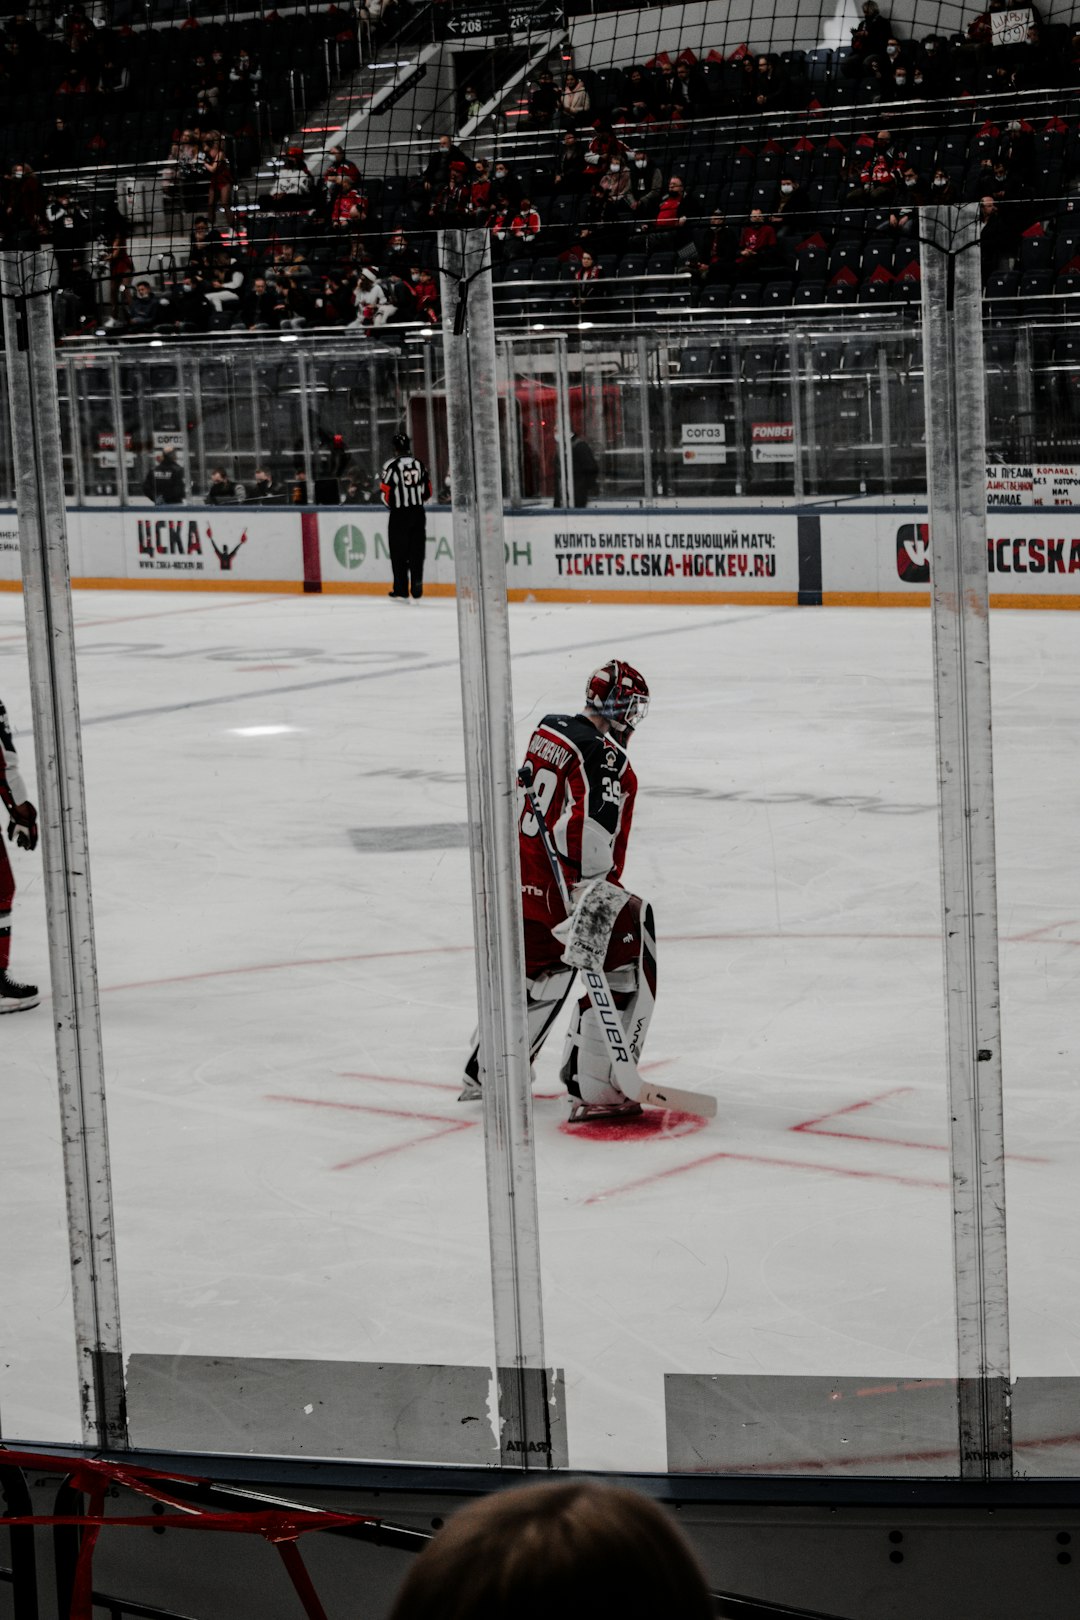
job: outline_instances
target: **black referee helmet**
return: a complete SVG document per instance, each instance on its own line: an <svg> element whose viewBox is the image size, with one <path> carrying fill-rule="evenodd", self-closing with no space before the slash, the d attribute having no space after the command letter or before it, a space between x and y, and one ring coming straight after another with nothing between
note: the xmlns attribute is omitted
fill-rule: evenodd
<svg viewBox="0 0 1080 1620"><path fill-rule="evenodd" d="M409 453L411 449L410 437L404 433L399 433L394 435L391 441L392 449L397 452L403 454Z"/></svg>

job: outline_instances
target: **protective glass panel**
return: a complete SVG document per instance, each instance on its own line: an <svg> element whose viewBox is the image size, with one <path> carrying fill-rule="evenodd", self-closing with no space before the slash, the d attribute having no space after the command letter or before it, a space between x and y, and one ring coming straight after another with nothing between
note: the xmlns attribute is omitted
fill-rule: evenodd
<svg viewBox="0 0 1080 1620"><path fill-rule="evenodd" d="M1074 318L1052 323L1030 320L991 327L986 334L989 420L988 549L990 572L996 828L998 859L1010 1308L1015 1472L1030 1477L1076 1475L1075 1413L1077 1388L1071 1329L1076 1307L1076 1237L1069 1213L1073 1200L1075 1147L1080 1128L1072 1083L1080 1028L1073 984L1080 912L1080 891L1072 862L1060 859L1074 765L1064 738L1071 721L1076 614L1044 609L1080 603L1080 535L1077 484L1080 449L1075 390L1075 354L1080 351L1080 331Z"/></svg>
<svg viewBox="0 0 1080 1620"><path fill-rule="evenodd" d="M154 595L117 590L78 595L78 642L130 1426L133 1444L482 1465L498 1460L481 1112L457 1103L461 1057L476 1017L456 629L451 596L392 602L386 509L358 510L339 522L338 492L354 456L367 488L409 414L395 356L320 357L275 341L245 349L228 367L187 350L182 368L124 361L122 409L144 443L179 418L187 424L193 500L158 504L153 515L81 514L76 544L161 587ZM288 498L306 471L328 510ZM252 478L257 458L271 473L275 494L262 501ZM203 504L219 465L229 487Z"/></svg>
<svg viewBox="0 0 1080 1620"><path fill-rule="evenodd" d="M6 804L0 805L0 1010L5 1014L0 1025L0 1213L6 1236L0 1259L0 1285L4 1298L4 1352L0 1362L0 1410L5 1440L18 1437L61 1443L80 1441L82 1433L77 1386L63 1166L60 1143L57 1065L49 991L49 956L40 842L34 850L21 846ZM0 511L0 740L8 789L13 797L40 810L26 633L23 609L18 531L13 511ZM0 444L8 443L6 401ZM14 752L24 792L19 790L12 768Z"/></svg>
<svg viewBox="0 0 1080 1620"><path fill-rule="evenodd" d="M689 498L659 499L615 524L602 512L554 513L550 549L563 599L512 608L516 735L542 781L557 840L574 839L575 807L589 798L560 784L592 737L581 715L589 673L614 656L644 673L651 709L628 747L638 787L623 882L655 909L656 1000L641 1061L644 1081L715 1098L715 1120L676 1106L647 1106L642 1115L567 1117L571 1102L613 1103L606 1052L565 975L533 891L554 895L529 825L521 828L527 932L537 1006L568 996L534 1063L546 1353L566 1373L569 1462L583 1468L807 1474L947 1474L957 1472L955 1362L930 627L916 571L924 509L878 505L850 514L767 502L795 485L801 400L834 375L817 369L812 343L768 334L716 340L717 370L683 359L679 387L657 388L655 461ZM923 385L916 348L835 332L836 415L816 419L818 476L836 492L885 483L881 402ZM649 923L617 903L605 925L612 992L636 1022L648 1020ZM708 460L683 457L685 421L722 425ZM735 462L764 507L725 507ZM630 792L615 749L609 804ZM590 444L602 488L613 451ZM786 433L754 440L753 423L786 424ZM850 440L850 464L834 472L834 447ZM906 589L923 612L891 607ZM846 429L849 398L859 433Z"/></svg>

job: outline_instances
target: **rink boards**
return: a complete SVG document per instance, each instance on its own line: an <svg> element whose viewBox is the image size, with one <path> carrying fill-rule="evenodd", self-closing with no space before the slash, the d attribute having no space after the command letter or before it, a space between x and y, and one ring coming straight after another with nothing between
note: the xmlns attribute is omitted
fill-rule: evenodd
<svg viewBox="0 0 1080 1620"><path fill-rule="evenodd" d="M505 529L509 593L514 600L781 605L928 606L929 569L926 512L908 506L867 506L841 511L791 505L767 507L621 509L612 507L506 514ZM383 594L391 581L385 510L377 507L256 509L190 506L177 509L70 509L68 523L72 578L81 587ZM987 523L987 560L993 606L1080 608L1080 507L990 510ZM435 595L452 593L454 578L453 520L449 507L429 508L425 588ZM16 518L9 513L0 516L0 588L17 589L20 573Z"/></svg>

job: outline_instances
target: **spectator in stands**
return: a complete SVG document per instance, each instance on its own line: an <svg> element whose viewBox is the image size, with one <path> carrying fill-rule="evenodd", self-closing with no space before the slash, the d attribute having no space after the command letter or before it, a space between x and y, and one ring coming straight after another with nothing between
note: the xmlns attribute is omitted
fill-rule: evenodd
<svg viewBox="0 0 1080 1620"><path fill-rule="evenodd" d="M260 204L268 204L271 211L277 213L311 212L315 202L315 181L307 165L303 147L291 144L286 150L269 196L260 199Z"/></svg>
<svg viewBox="0 0 1080 1620"><path fill-rule="evenodd" d="M752 208L748 224L741 230L735 266L735 278L741 281L763 280L770 274L778 259L778 243L775 229L765 220L762 208Z"/></svg>
<svg viewBox="0 0 1080 1620"><path fill-rule="evenodd" d="M360 469L353 467L346 475L340 497L341 504L352 505L365 504L375 504L375 488L372 478Z"/></svg>
<svg viewBox="0 0 1080 1620"><path fill-rule="evenodd" d="M605 1611L613 1616L663 1616L665 1620L708 1620L716 1610L697 1562L667 1513L648 1499L628 1491L586 1482L521 1487L493 1493L459 1510L412 1565L391 1612L391 1620L488 1620L492 1616L549 1614L563 1620L584 1620Z"/></svg>
<svg viewBox="0 0 1080 1620"><path fill-rule="evenodd" d="M352 236L360 234L368 212L368 204L366 196L358 190L355 181L344 175L340 180L331 182L334 194L330 212L330 222L332 230Z"/></svg>
<svg viewBox="0 0 1080 1620"><path fill-rule="evenodd" d="M959 193L945 170L939 167L934 169L931 181L931 199L934 204L952 204L960 201Z"/></svg>
<svg viewBox="0 0 1080 1620"><path fill-rule="evenodd" d="M607 162L605 172L600 175L595 188L597 192L602 194L622 212L624 203L630 189L631 179L629 168L620 156L614 154Z"/></svg>
<svg viewBox="0 0 1080 1620"><path fill-rule="evenodd" d="M75 138L64 117L57 115L42 150L42 167L45 171L72 168L78 163L78 150Z"/></svg>
<svg viewBox="0 0 1080 1620"><path fill-rule="evenodd" d="M844 62L842 72L849 77L858 77L863 73L866 63L870 58L883 55L890 37L895 37L889 20L883 16L875 0L862 0L862 20L852 31L852 54Z"/></svg>
<svg viewBox="0 0 1080 1620"><path fill-rule="evenodd" d="M688 239L688 219L684 183L680 176L671 176L667 189L659 205L655 221L655 229L662 232L672 248L677 251Z"/></svg>
<svg viewBox="0 0 1080 1620"><path fill-rule="evenodd" d="M805 235L810 223L810 217L804 191L790 174L782 174L779 183L779 199L770 221L780 238Z"/></svg>
<svg viewBox="0 0 1080 1620"><path fill-rule="evenodd" d="M473 84L468 84L460 94L458 121L459 125L478 119L484 104L484 99Z"/></svg>
<svg viewBox="0 0 1080 1620"><path fill-rule="evenodd" d="M552 73L545 68L539 74L536 82L529 92L526 117L522 122L529 129L537 130L550 128L554 122L559 105L559 96Z"/></svg>
<svg viewBox="0 0 1080 1620"><path fill-rule="evenodd" d="M676 63L671 80L665 77L664 102L671 107L671 115L687 120L693 120L708 115L708 97L703 73L697 65L681 60Z"/></svg>
<svg viewBox="0 0 1080 1620"><path fill-rule="evenodd" d="M560 110L563 127L569 130L575 129L585 120L590 108L590 99L586 88L576 74L571 72L566 74L560 99Z"/></svg>
<svg viewBox="0 0 1080 1620"><path fill-rule="evenodd" d="M461 228L469 223L472 194L472 185L467 161L463 159L450 162L448 183L436 194L431 204L430 219L441 228Z"/></svg>
<svg viewBox="0 0 1080 1620"><path fill-rule="evenodd" d="M244 273L236 255L220 244L213 257L209 272L204 279L204 289L208 300L218 315L238 313L240 298L244 285Z"/></svg>
<svg viewBox="0 0 1080 1620"><path fill-rule="evenodd" d="M948 48L945 39L936 35L927 35L921 41L919 51L915 59L915 73L921 72L925 94L928 99L938 99L947 92L949 79Z"/></svg>
<svg viewBox="0 0 1080 1620"><path fill-rule="evenodd" d="M242 302L242 319L248 331L276 330L285 312L285 301L275 286L271 286L264 275L256 275L253 279L251 289Z"/></svg>
<svg viewBox="0 0 1080 1620"><path fill-rule="evenodd" d="M210 130L205 137L202 155L202 166L208 189L208 217L212 223L219 213L227 224L231 219L230 208L233 185L232 169L225 152L220 132Z"/></svg>
<svg viewBox="0 0 1080 1620"><path fill-rule="evenodd" d="M488 160L481 158L474 161L472 172L468 208L471 222L477 225L487 224L493 203L493 190L490 166Z"/></svg>
<svg viewBox="0 0 1080 1620"><path fill-rule="evenodd" d="M639 147L632 154L629 165L630 184L624 198L627 208L643 221L653 216L658 209L664 190L661 169L650 161L645 150Z"/></svg>
<svg viewBox="0 0 1080 1620"><path fill-rule="evenodd" d="M395 313L395 307L391 302L387 290L376 271L370 267L363 267L355 295L357 315L353 325L363 329L377 329L387 324Z"/></svg>
<svg viewBox="0 0 1080 1620"><path fill-rule="evenodd" d="M907 164L902 172L902 189L888 216L888 230L899 242L918 237L918 208L931 200L929 189L921 180L914 168Z"/></svg>
<svg viewBox="0 0 1080 1620"><path fill-rule="evenodd" d="M716 209L711 215L707 226L695 232L694 241L697 252L697 259L692 271L702 286L730 284L735 278L735 269L739 248L739 240L734 229L727 224L724 214Z"/></svg>
<svg viewBox="0 0 1080 1620"><path fill-rule="evenodd" d="M437 145L430 157L421 177L421 189L429 205L439 193L444 191L450 182L451 165L455 163L467 164L465 153L456 146L449 135L443 134L438 137Z"/></svg>
<svg viewBox="0 0 1080 1620"><path fill-rule="evenodd" d="M185 128L170 150L170 167L163 172L162 181L163 198L166 204L187 211L202 205L205 201L201 168L201 141L192 129Z"/></svg>
<svg viewBox="0 0 1080 1620"><path fill-rule="evenodd" d="M428 268L421 268L414 288L418 318L436 326L440 318L440 306L439 289L433 271Z"/></svg>
<svg viewBox="0 0 1080 1620"><path fill-rule="evenodd" d="M601 275L600 268L591 252L585 250L573 272L574 290L569 300L570 309L580 312L586 305Z"/></svg>
<svg viewBox="0 0 1080 1620"><path fill-rule="evenodd" d="M757 57L753 85L753 105L759 112L764 113L780 110L787 105L789 88L779 57L774 54Z"/></svg>
<svg viewBox="0 0 1080 1620"><path fill-rule="evenodd" d="M499 159L495 161L492 180L492 207L501 198L512 207L516 205L520 197L520 182L504 160Z"/></svg>
<svg viewBox="0 0 1080 1620"><path fill-rule="evenodd" d="M847 202L879 204L890 202L899 194L902 169L902 160L889 130L881 129L877 133L873 149L861 165L857 182L847 194Z"/></svg>
<svg viewBox="0 0 1080 1620"><path fill-rule="evenodd" d="M552 181L553 188L558 194L579 192L585 185L584 153L574 132L568 131L564 136L556 157Z"/></svg>
<svg viewBox="0 0 1080 1620"><path fill-rule="evenodd" d="M143 494L157 506L177 505L184 499L185 491L184 474L176 459L175 450L167 445L157 453L155 464L147 473L143 482Z"/></svg>
<svg viewBox="0 0 1080 1620"><path fill-rule="evenodd" d="M169 319L169 299L164 296L155 296L149 280L141 279L136 283L133 296L126 305L121 304L113 314L118 323L125 324L133 335L152 332L162 321Z"/></svg>
<svg viewBox="0 0 1080 1620"><path fill-rule="evenodd" d="M283 487L275 481L270 470L265 467L260 467L255 470L253 483L246 497L251 504L284 503L285 493Z"/></svg>
<svg viewBox="0 0 1080 1620"><path fill-rule="evenodd" d="M209 487L204 498L205 504L213 505L236 501L236 485L229 477L225 468L218 466L212 468Z"/></svg>
<svg viewBox="0 0 1080 1620"><path fill-rule="evenodd" d="M175 332L203 333L209 330L213 322L214 308L207 296L206 289L201 279L196 279L190 272L184 271L179 287L170 299L170 316Z"/></svg>
<svg viewBox="0 0 1080 1620"><path fill-rule="evenodd" d="M47 230L44 214L44 196L37 175L28 163L17 159L10 165L6 183L0 191L3 201L3 233L8 246L17 249L33 249L38 247Z"/></svg>
<svg viewBox="0 0 1080 1620"><path fill-rule="evenodd" d="M980 201L979 215L981 224L980 249L983 279L1001 267L1003 261L1010 258L1016 251L1019 233L1016 225L1010 218L1007 211L1001 208L992 196L984 196Z"/></svg>

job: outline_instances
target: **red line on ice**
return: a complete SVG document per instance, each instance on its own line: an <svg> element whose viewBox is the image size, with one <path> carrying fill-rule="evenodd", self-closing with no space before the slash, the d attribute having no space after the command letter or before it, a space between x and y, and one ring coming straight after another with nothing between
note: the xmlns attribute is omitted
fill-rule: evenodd
<svg viewBox="0 0 1080 1620"><path fill-rule="evenodd" d="M253 964L123 983L101 987L101 994L234 976L296 970L309 967L388 959L471 952L475 949L471 944L437 945L401 950L377 951ZM661 943L701 943L723 941L747 943L792 940L867 940L940 939L940 934L904 933L871 933L789 932L779 931L771 933L745 932L668 935L661 935ZM1036 942L1074 947L1080 946L1080 940L1058 939ZM1002 936L1002 943L1029 943L1027 936ZM1063 926L1067 924L1054 924L1049 927Z"/></svg>
<svg viewBox="0 0 1080 1620"><path fill-rule="evenodd" d="M588 1205L644 1187L665 1179L723 1160L836 1175L847 1178L883 1181L907 1187L926 1187L949 1191L950 1183L922 1177L910 1177L888 1173L767 1156L719 1151L694 1160L613 1187L589 1196L583 1202Z"/></svg>
<svg viewBox="0 0 1080 1620"><path fill-rule="evenodd" d="M948 1145L943 1143L927 1143L875 1134L823 1129L824 1121L838 1118L870 1107L893 1096L912 1093L913 1087L897 1087L839 1108L789 1127L790 1131L817 1136L919 1151L949 1152ZM1008 1161L1043 1164L1053 1162L1045 1157L1009 1153L1004 1156Z"/></svg>
<svg viewBox="0 0 1080 1620"><path fill-rule="evenodd" d="M388 1117L437 1123L460 1125L462 1121L449 1119L445 1116L382 1107L374 1105L338 1101L330 1099L310 1098L284 1094L268 1094L267 1100L286 1102L312 1107L369 1113ZM467 1125L475 1122L467 1120Z"/></svg>
<svg viewBox="0 0 1080 1620"><path fill-rule="evenodd" d="M331 1166L332 1171L340 1171L351 1169L368 1162L420 1146L446 1136L471 1128L476 1121L457 1121L440 1130L429 1133L402 1143L382 1148Z"/></svg>

